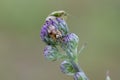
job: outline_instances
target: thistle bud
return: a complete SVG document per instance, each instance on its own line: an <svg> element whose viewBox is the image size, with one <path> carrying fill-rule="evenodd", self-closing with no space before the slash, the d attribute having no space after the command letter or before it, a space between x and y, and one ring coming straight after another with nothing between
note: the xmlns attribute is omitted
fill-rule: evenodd
<svg viewBox="0 0 120 80"><path fill-rule="evenodd" d="M49 16L46 20L46 21L41 30L40 35L41 39L46 43L49 45L56 45L61 41L59 41L61 37L65 36L68 32L68 28L66 22L60 18L57 18L53 16Z"/></svg>
<svg viewBox="0 0 120 80"><path fill-rule="evenodd" d="M84 73L85 72L77 72L74 76L74 80L88 80L88 79Z"/></svg>
<svg viewBox="0 0 120 80"><path fill-rule="evenodd" d="M61 72L65 73L67 75L74 75L75 71L76 72L72 65L69 61L63 61L60 66Z"/></svg>
<svg viewBox="0 0 120 80"><path fill-rule="evenodd" d="M58 56L58 49L55 47L51 46L47 45L49 46L46 46L44 50L44 54L45 58L51 61L56 61Z"/></svg>
<svg viewBox="0 0 120 80"><path fill-rule="evenodd" d="M79 40L78 36L77 35L73 33L70 33L66 35L66 37L65 35L63 39L62 46L63 50L70 54L72 57L73 55L73 53L77 53L77 48Z"/></svg>

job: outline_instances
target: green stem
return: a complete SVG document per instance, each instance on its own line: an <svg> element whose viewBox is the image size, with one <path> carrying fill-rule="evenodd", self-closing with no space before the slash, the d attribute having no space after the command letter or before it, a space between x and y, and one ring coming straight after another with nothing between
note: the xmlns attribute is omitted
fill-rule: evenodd
<svg viewBox="0 0 120 80"><path fill-rule="evenodd" d="M70 52L67 52L67 54L69 57L69 59L72 65L76 72L83 72L84 74L84 72L80 67L78 64L77 56L75 56L73 57ZM85 76L87 80L89 80L86 75L83 76Z"/></svg>

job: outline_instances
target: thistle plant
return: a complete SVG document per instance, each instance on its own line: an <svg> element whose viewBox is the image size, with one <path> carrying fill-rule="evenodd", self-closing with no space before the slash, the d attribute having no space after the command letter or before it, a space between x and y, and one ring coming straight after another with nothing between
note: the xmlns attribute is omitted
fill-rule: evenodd
<svg viewBox="0 0 120 80"><path fill-rule="evenodd" d="M73 76L74 80L89 80L85 73L84 72L81 68L78 61L79 52L80 54L82 50L83 50L85 46L83 44L83 46L80 50L80 51L77 50L79 41L79 37L74 33L70 32L66 22L66 18L67 14L65 11L55 11L48 15L48 16L45 21L44 25L42 27L40 32L40 36L42 40L42 41L46 43L46 47L44 48L44 52L43 52L46 59L50 61L56 61L61 59L64 62L61 62L60 66L61 72L62 72L67 75L69 76ZM58 47L60 47L63 51L61 52ZM107 78L106 78L106 80L111 80Z"/></svg>

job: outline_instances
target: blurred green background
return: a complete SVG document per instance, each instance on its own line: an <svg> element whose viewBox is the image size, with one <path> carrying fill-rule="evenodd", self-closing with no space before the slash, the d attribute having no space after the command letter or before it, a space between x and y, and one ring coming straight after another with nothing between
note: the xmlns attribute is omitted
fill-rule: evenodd
<svg viewBox="0 0 120 80"><path fill-rule="evenodd" d="M60 72L59 66L60 62L59 61L55 62L51 62L46 60L43 55L43 50L45 46L45 45L41 40L39 37L39 33L42 26L47 15L56 10L64 10L70 14L67 21L70 31L76 33L80 38L79 49L83 43L86 42L88 43L86 48L81 55L79 59L80 64L82 68L90 79L91 80L105 80L106 71L109 70L112 80L120 80L120 25L120 0L0 0L0 80L74 80L72 79L74 78L67 76Z"/></svg>

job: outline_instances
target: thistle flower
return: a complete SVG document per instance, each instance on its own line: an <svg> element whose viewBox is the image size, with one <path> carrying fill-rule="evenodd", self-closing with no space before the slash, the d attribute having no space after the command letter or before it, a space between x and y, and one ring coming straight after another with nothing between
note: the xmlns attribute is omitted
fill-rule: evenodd
<svg viewBox="0 0 120 80"><path fill-rule="evenodd" d="M41 30L40 35L41 38L46 44L51 45L55 45L59 44L59 41L61 37L65 36L68 32L68 28L66 22L60 18L51 17L47 18L50 20L46 20L46 21Z"/></svg>
<svg viewBox="0 0 120 80"><path fill-rule="evenodd" d="M48 45L48 47L47 45L44 49L44 54L45 58L51 61L56 61L58 56L58 49L56 47Z"/></svg>
<svg viewBox="0 0 120 80"><path fill-rule="evenodd" d="M73 33L70 33L66 35L63 39L63 44L65 44L67 46L65 47L72 50L75 49L78 45L79 39L77 35ZM63 45L63 46L64 46L65 45Z"/></svg>
<svg viewBox="0 0 120 80"><path fill-rule="evenodd" d="M74 75L75 71L76 72L71 63L70 62L65 60L65 61L62 62L60 66L61 71L67 75Z"/></svg>
<svg viewBox="0 0 120 80"><path fill-rule="evenodd" d="M70 33L66 35L66 37L65 35L63 39L62 46L63 50L67 52L68 55L74 57L77 53L77 48L79 40L78 36L77 35L73 33Z"/></svg>
<svg viewBox="0 0 120 80"><path fill-rule="evenodd" d="M63 11L56 11L52 13L46 18L45 24L42 26L40 34L41 39L47 44L47 45L44 50L44 54L45 58L51 61L57 61L55 60L60 59L65 60L60 64L60 68L63 73L67 75L71 75L74 76L74 80L88 80L86 76L80 67L79 68L78 62L78 58L76 54L77 54L77 50L79 39L77 35L73 33L69 33L69 31L66 23L64 17L67 16L67 13ZM60 47L64 50L65 54L61 54L56 46L62 46Z"/></svg>
<svg viewBox="0 0 120 80"><path fill-rule="evenodd" d="M85 72L77 72L74 76L74 80L88 80L88 79L84 73Z"/></svg>

